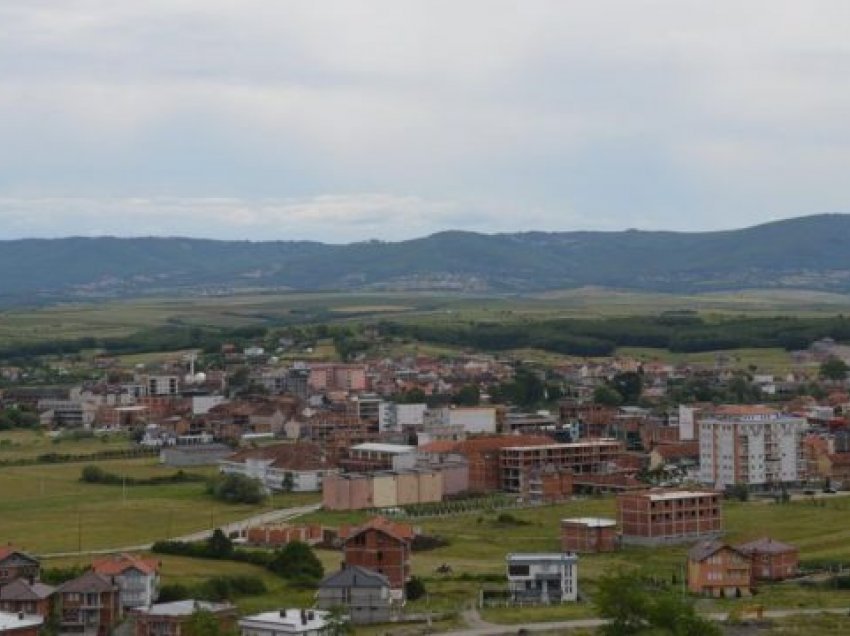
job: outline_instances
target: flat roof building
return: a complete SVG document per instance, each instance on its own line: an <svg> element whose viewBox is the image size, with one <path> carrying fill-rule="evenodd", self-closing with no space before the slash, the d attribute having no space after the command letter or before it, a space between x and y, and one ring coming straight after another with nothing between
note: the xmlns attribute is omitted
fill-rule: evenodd
<svg viewBox="0 0 850 636"><path fill-rule="evenodd" d="M719 493L711 491L669 490L658 489L624 493L617 495L617 510L622 542L626 544L653 545L668 543L676 543L720 536L723 532L723 524L721 500Z"/></svg>

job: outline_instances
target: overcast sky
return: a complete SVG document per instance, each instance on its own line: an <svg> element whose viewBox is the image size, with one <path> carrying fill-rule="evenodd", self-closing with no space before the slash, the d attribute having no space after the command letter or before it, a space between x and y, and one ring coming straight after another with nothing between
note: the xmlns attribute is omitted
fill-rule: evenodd
<svg viewBox="0 0 850 636"><path fill-rule="evenodd" d="M723 229L805 214L850 211L850 3L846 0L421 0L53 0L0 0L0 238L69 235L186 235L218 238L352 240L410 238L449 228L485 231L604 229Z"/></svg>

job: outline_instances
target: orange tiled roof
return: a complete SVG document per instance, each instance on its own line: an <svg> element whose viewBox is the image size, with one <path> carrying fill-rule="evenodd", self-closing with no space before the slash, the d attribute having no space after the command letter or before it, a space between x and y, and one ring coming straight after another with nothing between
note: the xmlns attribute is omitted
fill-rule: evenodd
<svg viewBox="0 0 850 636"><path fill-rule="evenodd" d="M407 524L397 523L390 520L383 516L379 516L371 519L364 524L356 527L348 526L342 526L339 531L339 537L343 540L357 535L367 530L372 529L378 530L402 541L409 541L413 539L415 535L413 527Z"/></svg>
<svg viewBox="0 0 850 636"><path fill-rule="evenodd" d="M127 570L133 568L137 569L145 574L152 574L158 571L161 563L155 559L145 559L127 554L121 554L110 557L93 561L92 566L93 571L101 575L110 576L120 575Z"/></svg>

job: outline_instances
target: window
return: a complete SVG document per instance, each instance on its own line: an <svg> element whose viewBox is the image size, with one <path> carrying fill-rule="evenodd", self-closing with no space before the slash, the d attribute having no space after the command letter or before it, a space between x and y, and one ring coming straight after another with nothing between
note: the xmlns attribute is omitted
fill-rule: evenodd
<svg viewBox="0 0 850 636"><path fill-rule="evenodd" d="M528 576L530 572L530 569L528 565L510 564L508 570L509 576Z"/></svg>

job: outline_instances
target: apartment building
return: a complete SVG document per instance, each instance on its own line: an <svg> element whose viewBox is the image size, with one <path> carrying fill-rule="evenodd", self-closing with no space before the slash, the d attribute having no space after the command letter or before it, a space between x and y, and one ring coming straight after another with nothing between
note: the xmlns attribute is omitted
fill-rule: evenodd
<svg viewBox="0 0 850 636"><path fill-rule="evenodd" d="M501 489L508 492L527 492L530 488L528 482L534 473L534 469L550 467L558 471L565 470L575 474L595 474L607 472L609 467L623 452L622 443L615 440L605 439L597 439L570 443L537 445L533 446L511 446L501 449L500 456Z"/></svg>
<svg viewBox="0 0 850 636"><path fill-rule="evenodd" d="M707 491L672 490L655 489L636 492L622 493L617 496L617 510L622 542L626 544L647 545L655 545L667 543L678 543L701 538L711 538L719 536L723 531L721 499L717 492Z"/></svg>
<svg viewBox="0 0 850 636"><path fill-rule="evenodd" d="M720 490L740 483L755 489L766 489L785 484L797 484L806 479L806 461L804 455L803 438L809 426L805 419L789 416L765 406L735 405L718 408L699 422L700 467L699 474L700 482Z"/></svg>

